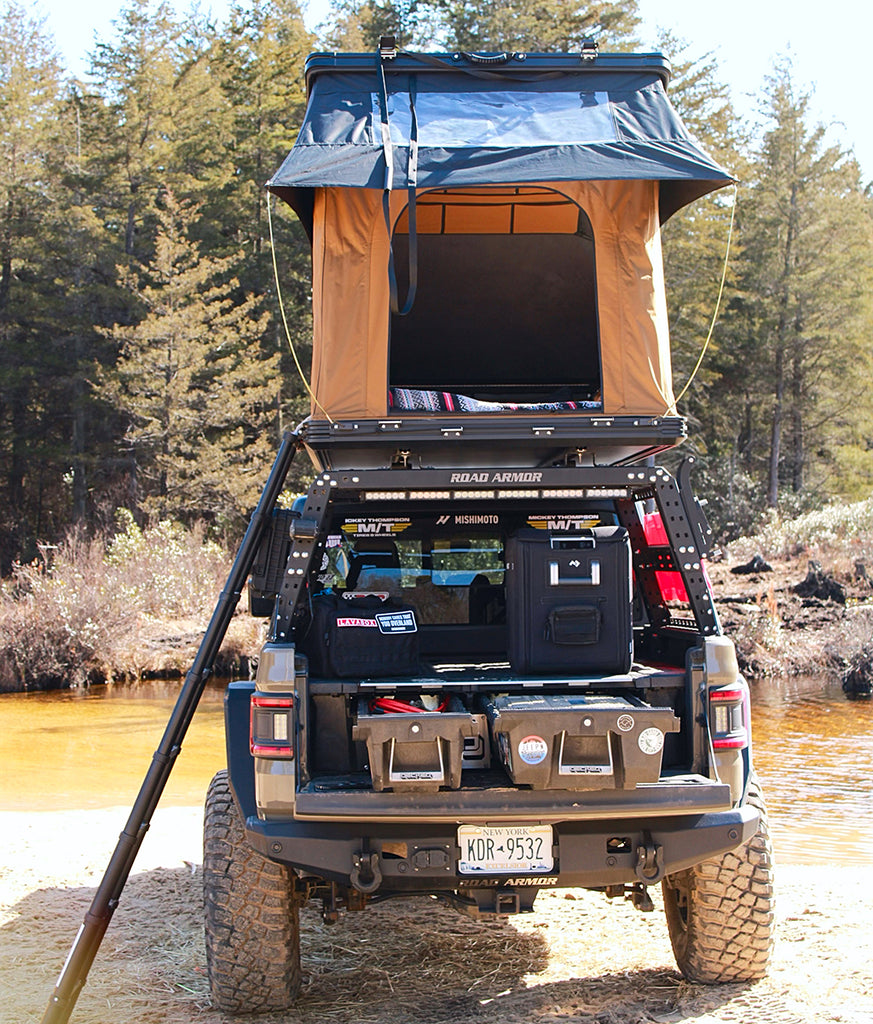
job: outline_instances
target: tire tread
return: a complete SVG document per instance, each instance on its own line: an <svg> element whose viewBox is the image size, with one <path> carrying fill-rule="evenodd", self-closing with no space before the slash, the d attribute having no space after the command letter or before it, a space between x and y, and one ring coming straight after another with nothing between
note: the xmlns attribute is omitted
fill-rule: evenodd
<svg viewBox="0 0 873 1024"><path fill-rule="evenodd" d="M225 770L215 775L207 794L204 823L204 898L207 969L214 1006L225 1012L235 1014L283 1010L294 1004L300 988L299 909L289 869L262 856L248 844Z"/></svg>

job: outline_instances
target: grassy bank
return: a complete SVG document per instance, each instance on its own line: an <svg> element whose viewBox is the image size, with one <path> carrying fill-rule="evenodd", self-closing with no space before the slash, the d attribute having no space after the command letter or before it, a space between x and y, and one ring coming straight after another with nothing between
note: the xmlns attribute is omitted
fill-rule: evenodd
<svg viewBox="0 0 873 1024"><path fill-rule="evenodd" d="M75 534L31 564L17 566L0 589L0 691L76 686L111 679L182 674L188 669L227 575L230 557L219 545L206 538L203 530L163 521L142 531L125 509L119 513L118 532L108 538L87 538ZM243 659L256 654L260 643L261 622L238 610L228 632L215 670L229 672Z"/></svg>
<svg viewBox="0 0 873 1024"><path fill-rule="evenodd" d="M854 668L869 671L873 659L873 498L856 503L830 506L789 519L774 516L756 535L739 539L715 555L709 569L724 629L735 640L744 670L754 676L828 673L843 676ZM803 586L811 572L829 585L820 593L810 593ZM763 571L740 574L731 571L749 563L757 555L767 566Z"/></svg>

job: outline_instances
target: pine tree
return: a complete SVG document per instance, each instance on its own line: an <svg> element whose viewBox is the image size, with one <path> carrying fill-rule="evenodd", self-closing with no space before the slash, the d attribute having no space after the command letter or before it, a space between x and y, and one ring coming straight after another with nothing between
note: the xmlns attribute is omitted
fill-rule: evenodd
<svg viewBox="0 0 873 1024"><path fill-rule="evenodd" d="M614 50L632 47L639 21L637 0L624 0L587 4L569 3L564 0L438 0L434 5L439 10L448 29L447 42L451 48L463 50L569 51L578 50L584 37L596 38L605 48Z"/></svg>
<svg viewBox="0 0 873 1024"><path fill-rule="evenodd" d="M355 52L375 51L382 36L393 35L402 48L428 48L441 25L436 4L412 0L380 3L375 0L340 0L333 4L329 23L323 27L325 45L333 49Z"/></svg>
<svg viewBox="0 0 873 1024"><path fill-rule="evenodd" d="M333 5L330 22L325 30L326 42L333 47L351 50L374 50L381 35L395 35L400 45L409 48L443 47L463 51L570 51L580 49L583 38L591 36L610 49L626 49L632 46L639 21L637 0L582 5L561 0L404 0L380 3L375 0L340 0Z"/></svg>
<svg viewBox="0 0 873 1024"><path fill-rule="evenodd" d="M0 569L7 570L11 559L27 552L36 535L48 526L47 509L56 504L63 489L57 466L59 449L62 445L63 425L57 422L58 378L64 363L53 341L48 301L51 285L45 274L46 247L50 244L46 231L53 195L52 159L58 145L57 120L61 90L61 71L52 43L39 22L28 17L21 6L14 2L4 5L0 30L0 477L3 501L0 513Z"/></svg>
<svg viewBox="0 0 873 1024"><path fill-rule="evenodd" d="M233 174L227 153L232 143L230 113L219 79L212 69L215 41L211 26L195 14L180 21L165 0L130 0L119 14L112 39L99 42L92 57L91 75L100 99L84 108L83 133L87 149L100 152L105 170L94 198L105 221L118 225L124 255L145 262L151 257L156 218L154 207L163 188L171 188L177 195L203 203L226 187Z"/></svg>
<svg viewBox="0 0 873 1024"><path fill-rule="evenodd" d="M731 332L730 308L737 295L738 260L740 249L738 224L731 225L735 202L741 211L742 197L729 187L700 198L672 216L662 233L675 393L679 395L678 412L690 420L690 446L698 458L698 485L710 495L712 518L723 524L749 519L743 462L745 410L749 406L750 374L734 373L738 344ZM710 53L695 58L689 51L689 45L667 30L661 32L657 47L670 58L673 71L667 94L691 133L698 139L703 148L737 178L745 179L747 142L716 60ZM719 305L719 293L724 270L726 285ZM718 319L712 327L718 305Z"/></svg>
<svg viewBox="0 0 873 1024"><path fill-rule="evenodd" d="M784 490L797 495L824 485L823 469L840 443L839 424L870 405L867 398L870 361L865 342L870 330L869 303L864 297L870 286L871 226L869 202L862 192L858 164L838 147L827 145L823 125L809 126L809 96L796 92L789 63L782 62L767 80L765 98L769 123L755 167L743 230L744 246L743 286L748 295L743 311L747 335L758 348L763 388L768 397L759 410L759 418L769 426L766 448L766 492L768 505L776 507Z"/></svg>
<svg viewBox="0 0 873 1024"><path fill-rule="evenodd" d="M282 394L277 406L279 431L295 424L307 413L309 402L286 343L274 276L267 203L272 201L263 186L285 158L295 139L305 110L305 91L302 71L306 54L314 47L314 37L305 29L297 0L256 0L248 6L234 5L215 53L214 66L231 111L231 130L228 157L232 171L226 188L204 208L205 216L222 225L225 241L248 254L239 278L245 290L264 297L264 307L268 314L261 344L262 352L282 352ZM275 250L287 320L294 344L307 368L311 354L310 248L308 238L293 213L283 203L272 206ZM295 483L300 468L293 466L291 484Z"/></svg>
<svg viewBox="0 0 873 1024"><path fill-rule="evenodd" d="M237 528L255 501L275 444L271 426L278 385L278 357L256 357L264 327L260 300L254 297L237 299L238 281L231 276L232 257L215 258L203 253L190 236L199 211L193 205L177 201L171 192L164 192L157 211L158 223L154 257L144 269L123 271L122 282L140 302L143 316L135 325L116 325L110 333L121 349L116 369L103 375L102 393L131 419L126 438L136 456L136 488L141 509L158 517L201 518L215 524Z"/></svg>

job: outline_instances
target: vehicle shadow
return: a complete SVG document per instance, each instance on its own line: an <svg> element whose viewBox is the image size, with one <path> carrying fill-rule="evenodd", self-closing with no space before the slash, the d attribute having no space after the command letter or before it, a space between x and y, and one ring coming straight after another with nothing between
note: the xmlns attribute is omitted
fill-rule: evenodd
<svg viewBox="0 0 873 1024"><path fill-rule="evenodd" d="M353 1024L454 1024L475 1019L517 1024L558 1019L585 1024L655 1020L679 1022L742 995L749 986L690 986L655 952L653 967L637 967L633 946L650 943L650 927L634 924L641 916L620 906L616 924L602 928L597 894L580 894L570 906L579 926L568 930L558 898L544 906L543 918L505 919L487 923L467 918L425 897L386 902L359 914L347 914L335 925L324 925L317 905L306 906L301 916L304 990L297 1010L244 1018L259 1024ZM72 1016L72 1024L225 1024L232 1019L211 1008L203 947L201 875L199 865L174 869L156 869L131 876ZM15 904L0 931L0 1024L39 1022L74 936L93 898L93 887L37 889Z"/></svg>

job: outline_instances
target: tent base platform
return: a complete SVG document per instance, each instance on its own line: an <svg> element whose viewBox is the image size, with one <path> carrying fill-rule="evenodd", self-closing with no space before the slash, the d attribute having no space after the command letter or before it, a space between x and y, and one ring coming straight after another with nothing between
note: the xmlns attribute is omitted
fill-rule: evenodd
<svg viewBox="0 0 873 1024"><path fill-rule="evenodd" d="M297 431L318 469L378 469L399 466L438 468L472 468L485 465L530 468L571 463L609 466L632 464L676 446L686 439L686 420L677 416L622 416L543 413L539 414L425 415L348 420L306 419Z"/></svg>

